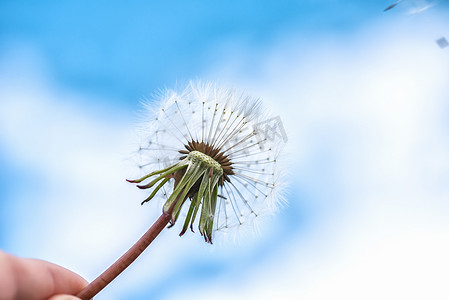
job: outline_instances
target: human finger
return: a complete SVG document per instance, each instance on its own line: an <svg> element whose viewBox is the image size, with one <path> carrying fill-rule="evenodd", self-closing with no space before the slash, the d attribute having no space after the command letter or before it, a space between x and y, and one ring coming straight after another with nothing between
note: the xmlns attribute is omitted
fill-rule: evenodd
<svg viewBox="0 0 449 300"><path fill-rule="evenodd" d="M53 264L42 260L21 258L12 255L6 254L9 258L10 263L14 271L12 275L16 278L16 299L25 299L34 300L47 299L54 295L63 294L69 294L73 295L77 293L87 285L87 281L75 273L58 265Z"/></svg>
<svg viewBox="0 0 449 300"><path fill-rule="evenodd" d="M72 295L55 295L48 299L49 300L79 300L81 299L77 297Z"/></svg>

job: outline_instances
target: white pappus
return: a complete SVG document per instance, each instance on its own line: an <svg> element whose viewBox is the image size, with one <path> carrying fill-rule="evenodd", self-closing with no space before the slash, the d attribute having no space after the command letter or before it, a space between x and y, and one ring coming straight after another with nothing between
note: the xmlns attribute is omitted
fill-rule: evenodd
<svg viewBox="0 0 449 300"><path fill-rule="evenodd" d="M193 232L197 227L207 242L212 243L213 231L226 231L243 224L249 223L261 215L275 211L281 199L278 192L280 173L279 155L285 142L279 135L269 133L273 128L263 122L272 118L262 109L260 101L233 90L222 88L213 83L195 81L190 83L182 90L165 89L154 101L144 104L147 112L143 126L143 140L139 149L139 166L145 175L138 180L128 180L133 183L143 183L137 187L144 189L153 188L149 196L142 204L155 197L164 198L164 213L171 213L171 225L174 225L180 215L186 216L180 236L184 234L189 226Z"/></svg>

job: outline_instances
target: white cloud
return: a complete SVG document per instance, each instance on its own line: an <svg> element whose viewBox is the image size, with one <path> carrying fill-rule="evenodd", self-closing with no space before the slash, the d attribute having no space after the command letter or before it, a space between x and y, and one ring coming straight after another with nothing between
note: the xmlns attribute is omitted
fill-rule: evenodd
<svg viewBox="0 0 449 300"><path fill-rule="evenodd" d="M2 64L10 67L3 69L0 82L2 92L0 104L0 141L11 164L24 172L23 177L14 180L23 182L23 187L2 203L10 217L5 222L8 232L8 250L18 255L45 259L71 269L92 280L121 255L144 233L159 215L161 206L156 204L139 205L145 194L124 180L128 177L140 175L132 157L138 146L135 128L136 122L107 104L91 106L84 105L92 96L78 94L73 91L67 91L53 84L42 70L43 66L36 62L39 58L28 53L8 56ZM114 299L122 291L134 289L151 280L170 272L183 256L174 246L182 240L175 234L171 232L158 238L159 247L152 247L151 254L142 256L139 265L133 266L126 277L117 279L98 299ZM182 239L183 247L188 250L197 240ZM25 60L29 60L28 64L20 64ZM164 260L167 256L171 256L172 260Z"/></svg>
<svg viewBox="0 0 449 300"><path fill-rule="evenodd" d="M183 289L166 292L174 298L210 299L398 299L447 298L448 243L445 238L449 231L448 212L449 147L444 113L447 107L448 52L437 47L425 28L434 33L443 21L436 19L425 24L412 22L375 24L349 36L327 36L309 37L303 40L290 36L282 37L270 51L258 56L262 58L260 71L254 80L239 75L239 58L224 61L225 67L218 66L210 72L218 74L225 69L230 82L238 82L253 94L262 96L282 117L288 132L296 185L308 190L308 195L316 201L316 219L309 230L279 248L273 260L266 260L239 276L240 286L233 282L209 282L209 287L193 283ZM131 245L157 216L156 206L141 208L138 202L142 194L122 179L137 172L124 160L134 149L130 120L123 119L119 124L98 117L98 111L89 111L77 101L58 101L67 97L85 97L56 89L51 83L38 80L47 76L38 72L29 77L35 83L19 89L16 83L24 83L23 78L1 78L2 98L0 104L1 140L12 160L21 167L28 166L33 174L39 176L46 188L33 196L30 190L20 194L10 207L17 215L9 223L14 246L22 252L17 254L46 258L70 268L92 279ZM209 252L193 238L179 238L171 232L159 238L155 247L97 298L112 299L120 294L173 275L188 252L190 261ZM222 248L217 255L227 255ZM327 197L312 197L324 193Z"/></svg>
<svg viewBox="0 0 449 300"><path fill-rule="evenodd" d="M142 207L139 202L144 199L145 192L126 182L125 178L141 175L133 162L132 154L137 150L140 139L135 131L136 119L130 119L115 108L107 106L106 102L56 86L45 73L45 66L39 63L39 56L28 52L7 56L0 64L4 67L1 74L0 87L2 91L0 106L0 141L11 165L24 172L23 176L14 180L23 182L22 188L15 191L9 199L1 199L10 217L5 222L8 232L6 249L18 255L45 259L71 269L91 281L128 249L149 227L161 213L161 206L153 202ZM178 237L179 227L163 233L147 251L128 270L95 299L119 299L130 292L134 292L177 274L177 268L212 255L213 247L204 245L202 236L187 233L182 239ZM86 105L89 100L106 104ZM235 248L230 245L224 257ZM224 245L216 251L226 252Z"/></svg>
<svg viewBox="0 0 449 300"><path fill-rule="evenodd" d="M323 189L327 189L327 197L316 204L320 208L313 232L299 236L278 253L278 260L263 263L255 268L238 289L216 285L188 296L192 299L367 299L446 299L449 295L446 287L449 243L446 238L449 233L449 206L448 202L449 154L447 111L448 105L449 53L435 45L434 33L443 28L442 19L432 14L434 19L426 18L392 22L378 22L349 36L321 36L277 44L263 61L265 68L255 74L253 79L243 78L225 68L227 81L242 86L249 86L252 93L266 99L281 114L289 133L291 151L296 154L294 161L297 186L310 187L309 194L321 194ZM323 150L331 156L324 168L318 153ZM212 74L221 73L219 68L212 70ZM336 209L329 213L328 206Z"/></svg>

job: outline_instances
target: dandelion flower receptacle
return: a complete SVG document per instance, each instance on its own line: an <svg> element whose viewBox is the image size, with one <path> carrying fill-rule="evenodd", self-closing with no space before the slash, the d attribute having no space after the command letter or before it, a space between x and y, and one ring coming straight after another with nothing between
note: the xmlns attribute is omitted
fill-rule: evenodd
<svg viewBox="0 0 449 300"><path fill-rule="evenodd" d="M138 188L145 189L152 187L159 181L161 181L149 197L142 202L146 202L153 198L158 190L167 183L172 176L175 181L175 187L172 193L166 202L163 209L164 213L171 213L170 223L174 225L179 215L181 208L187 197L191 198L190 207L182 231L180 235L184 234L190 222L190 227L193 228L193 224L201 203L202 208L200 216L199 227L200 232L208 242L212 242L212 228L217 200L218 185L224 173L221 165L211 157L199 151L194 150L188 153L187 157L175 164L169 167L149 174L138 180L127 180L130 182L138 183L154 175L159 175L157 178L145 185L139 185Z"/></svg>
<svg viewBox="0 0 449 300"><path fill-rule="evenodd" d="M272 118L262 109L260 101L235 91L218 87L214 83L190 82L186 88L180 91L166 90L160 96L162 104L155 109L147 105L151 121L145 124L142 130L145 137L139 150L141 170L148 172L143 178L129 182L139 183L155 175L160 176L139 188L150 188L160 181L145 202L157 196L165 199L164 211L175 205L172 213L171 224L176 222L184 206L185 218L181 236L189 226L193 231L196 226L207 242L212 242L213 233L217 231L228 232L232 228L249 222L260 215L272 211L279 200L277 193L279 174L278 156L286 140L285 133L279 118ZM198 225L194 224L197 219Z"/></svg>
<svg viewBox="0 0 449 300"><path fill-rule="evenodd" d="M212 243L215 232L229 232L234 228L249 223L261 215L272 212L276 209L280 200L278 193L280 176L279 155L287 138L279 117L272 117L263 111L259 100L240 94L233 90L220 88L211 83L190 82L184 90L164 90L157 101L145 104L148 113L142 126L143 140L139 149L139 164L143 177L127 182L136 183L138 188L145 190L152 189L142 204L156 198L163 199L162 214L141 238L119 259L77 295L80 299L91 299L133 262L167 225L174 226L177 220L184 218L180 235L184 235L189 227L193 232L196 227L207 243Z"/></svg>

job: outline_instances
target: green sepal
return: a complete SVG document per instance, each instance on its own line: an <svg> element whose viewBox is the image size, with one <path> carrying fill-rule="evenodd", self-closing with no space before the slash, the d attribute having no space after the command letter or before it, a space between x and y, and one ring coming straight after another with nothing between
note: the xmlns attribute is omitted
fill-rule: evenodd
<svg viewBox="0 0 449 300"><path fill-rule="evenodd" d="M181 232L179 235L182 236L186 231L189 225L191 219L193 224L194 218L192 220L192 215L195 209L196 205L196 204L198 201L198 193L195 193L195 194L192 198L190 205L185 221Z"/></svg>
<svg viewBox="0 0 449 300"><path fill-rule="evenodd" d="M194 169L191 173L188 181L183 189L183 191L179 198L179 199L175 205L172 215L172 219L175 223L177 219L181 210L181 207L185 200L189 191L201 176L205 176L205 174L204 169L199 166L197 166L192 169Z"/></svg>
<svg viewBox="0 0 449 300"><path fill-rule="evenodd" d="M212 236L213 226L215 215L216 205L217 201L218 187L216 184L212 194L211 201L211 217L209 218L208 219L206 223L206 232L208 236L208 240L211 244L212 242Z"/></svg>
<svg viewBox="0 0 449 300"><path fill-rule="evenodd" d="M182 169L189 165L187 161L182 161L178 163L169 168L158 177L149 183L145 185L139 185L137 186L141 189L146 189L151 187L161 179L173 174L177 171Z"/></svg>
<svg viewBox="0 0 449 300"><path fill-rule="evenodd" d="M198 196L198 192L196 196L197 199L195 203L194 211L193 214L190 226L192 232L194 231L193 228L193 224L195 220L197 213L198 213L201 202L201 198Z"/></svg>
<svg viewBox="0 0 449 300"><path fill-rule="evenodd" d="M211 243L212 235L213 223L215 212L215 207L217 202L218 186L218 181L220 176L213 174L211 178L207 178L207 190L205 194L204 194L201 213L199 224L199 231L204 237L206 241ZM203 178L203 184L205 178Z"/></svg>
<svg viewBox="0 0 449 300"><path fill-rule="evenodd" d="M191 177L197 173L197 169L201 170L198 164L191 164L191 162L188 166L186 171L170 196L167 200L165 204L164 203L163 211L166 212L170 211L171 208L172 210L172 206L177 204L179 204L174 202L178 199L179 194L184 191L185 187L191 182ZM188 188L186 192L185 190L185 195L187 194L188 190ZM200 173L198 177L202 175ZM174 207L172 211L173 213L174 211Z"/></svg>
<svg viewBox="0 0 449 300"><path fill-rule="evenodd" d="M170 166L166 168L160 170L154 171L138 179L134 180L127 180L128 182L133 183L139 183L152 176L165 172L169 170L178 164L177 162L177 164Z"/></svg>
<svg viewBox="0 0 449 300"><path fill-rule="evenodd" d="M172 166L150 173L135 181L127 180L131 182L139 183L154 175L160 175L145 185L137 185L142 189L147 189L152 187L157 183L162 180L142 204L151 200L157 193L171 178L175 179L174 189L172 193L166 201L163 207L163 212L171 214L171 224L174 225L180 214L183 205L189 195L192 199L180 235L185 233L189 225L193 232L193 225L201 205L202 207L198 223L199 230L207 242L212 243L212 236L218 193L218 182L223 174L223 170L220 164L216 162L213 158L198 151L191 151L188 156ZM175 173L185 168L181 176L175 176ZM199 188L194 185L199 183Z"/></svg>
<svg viewBox="0 0 449 300"><path fill-rule="evenodd" d="M168 177L166 177L153 191L148 198L147 198L143 201L141 202L141 206L142 205L146 202L150 201L156 194L161 187L171 179Z"/></svg>

